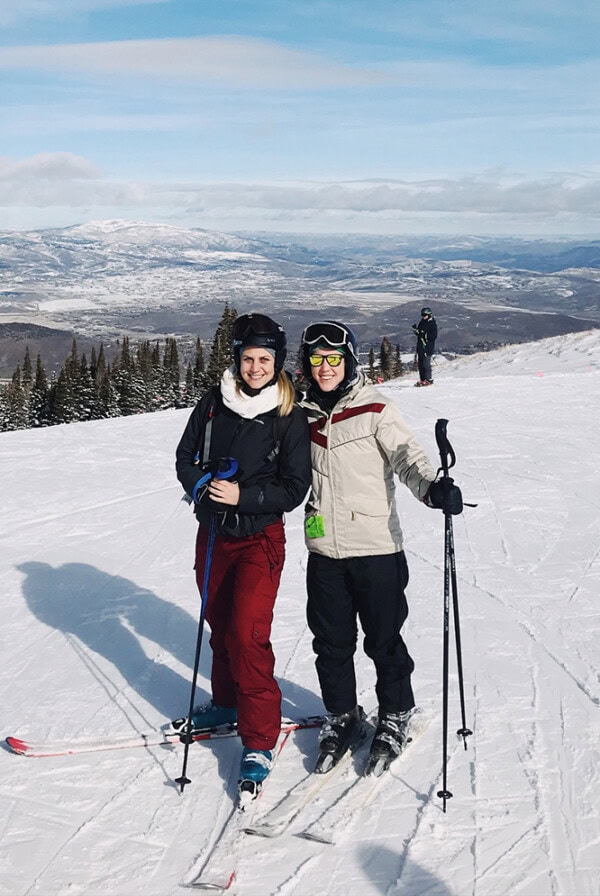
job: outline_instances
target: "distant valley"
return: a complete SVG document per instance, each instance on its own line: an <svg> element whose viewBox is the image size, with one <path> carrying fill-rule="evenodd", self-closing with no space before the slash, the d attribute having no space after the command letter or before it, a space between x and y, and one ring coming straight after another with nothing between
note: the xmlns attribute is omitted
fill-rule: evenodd
<svg viewBox="0 0 600 896"><path fill-rule="evenodd" d="M228 234L158 225L108 221L66 228L26 232L0 232L0 376L10 375L28 344L33 357L39 350L49 371L63 362L75 334L81 352L101 342L109 346L124 334L136 339L161 339L170 334L190 349L197 336L210 342L226 301L239 311L263 310L285 325L294 352L303 327L314 317L340 318L355 327L363 351L379 346L384 335L407 352L415 345L411 329L423 304L431 305L440 325L440 352L470 352L600 327L600 241L422 237L416 238L348 235Z"/></svg>

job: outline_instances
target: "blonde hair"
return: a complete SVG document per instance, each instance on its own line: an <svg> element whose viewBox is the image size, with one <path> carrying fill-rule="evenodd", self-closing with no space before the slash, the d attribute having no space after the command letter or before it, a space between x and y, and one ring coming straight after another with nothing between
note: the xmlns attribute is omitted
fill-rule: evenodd
<svg viewBox="0 0 600 896"><path fill-rule="evenodd" d="M282 417L287 416L292 413L296 400L296 396L295 389L291 380L285 371L281 369L276 382L280 395L280 401L278 407L278 415ZM237 395L242 391L243 381L240 375L236 373L235 378L235 386Z"/></svg>

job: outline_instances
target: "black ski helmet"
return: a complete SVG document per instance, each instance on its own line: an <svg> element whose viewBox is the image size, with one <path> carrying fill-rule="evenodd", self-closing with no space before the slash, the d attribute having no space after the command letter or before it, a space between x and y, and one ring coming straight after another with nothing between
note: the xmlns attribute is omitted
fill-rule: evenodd
<svg viewBox="0 0 600 896"><path fill-rule="evenodd" d="M337 321L326 320L310 324L304 330L301 338L302 352L302 367L305 378L310 381L312 377L309 355L316 349L333 348L343 352L345 359L345 373L342 386L354 380L356 373L358 361L358 349L356 337L351 328Z"/></svg>
<svg viewBox="0 0 600 896"><path fill-rule="evenodd" d="M275 364L274 379L276 379L283 368L287 352L287 341L285 332L281 326L267 316L259 313L249 313L237 317L232 326L232 346L235 371L239 376L240 370L240 356L243 348L256 347L266 348L275 353Z"/></svg>
<svg viewBox="0 0 600 896"><path fill-rule="evenodd" d="M433 316L431 308L428 306L424 306L421 310L421 316Z"/></svg>

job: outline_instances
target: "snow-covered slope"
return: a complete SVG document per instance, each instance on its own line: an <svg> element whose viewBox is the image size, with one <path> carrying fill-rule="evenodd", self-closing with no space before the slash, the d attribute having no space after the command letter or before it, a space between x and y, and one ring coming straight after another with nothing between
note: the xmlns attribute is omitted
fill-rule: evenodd
<svg viewBox="0 0 600 896"><path fill-rule="evenodd" d="M600 332L596 331L439 364L433 389L414 389L409 379L385 385L435 461L434 421L444 416L458 460L454 473L467 500L478 504L454 520L468 723L475 730L466 750L451 737L447 783L454 795L443 815L440 802L443 517L416 502L405 488L398 491L411 575L406 638L416 663L415 686L419 701L439 710L418 746L395 765L378 798L332 848L288 834L271 842L248 837L235 891L246 896L382 896L593 896L598 893L599 790L598 591L600 583L600 531L597 409L600 403ZM47 738L145 731L186 710L199 604L191 571L195 526L174 476L173 453L187 417L186 410L0 435L0 468L3 486L0 564L3 587L1 732ZM210 846L234 795L240 745L231 740L192 748L188 772L193 781L182 796L172 782L181 772L182 751L157 748L35 761L2 751L0 893L12 896L135 896L181 896L190 866ZM304 608L304 552L299 511L287 519L288 554L273 634L286 714L321 711ZM315 732L302 732L288 745L263 799L264 809L305 772L315 748ZM363 706L374 707L373 673L359 646L357 661ZM450 731L460 727L459 706L453 665L450 701ZM201 663L200 694L207 694L210 651L205 639Z"/></svg>

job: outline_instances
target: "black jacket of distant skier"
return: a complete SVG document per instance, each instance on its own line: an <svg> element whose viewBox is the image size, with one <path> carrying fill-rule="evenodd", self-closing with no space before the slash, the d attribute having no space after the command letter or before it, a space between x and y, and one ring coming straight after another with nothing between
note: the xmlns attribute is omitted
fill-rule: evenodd
<svg viewBox="0 0 600 896"><path fill-rule="evenodd" d="M438 334L437 324L433 316L429 318L421 318L417 325L413 325L413 329L417 336L417 353L431 356L435 350L435 344Z"/></svg>
<svg viewBox="0 0 600 896"><path fill-rule="evenodd" d="M249 419L236 414L223 403L219 388L213 388L199 401L191 415L176 452L176 469L178 478L189 496L203 474L202 465L195 462L197 456L203 457L203 446L207 420L212 415L210 435L210 458L231 457L238 461L239 467L236 479L240 486L240 504L225 511L222 504L215 504L205 495L195 506L195 514L201 526L208 530L212 512L217 512L218 534L243 538L260 532L300 504L311 482L310 444L306 418L303 410L296 406L288 417L278 417L276 409Z"/></svg>

